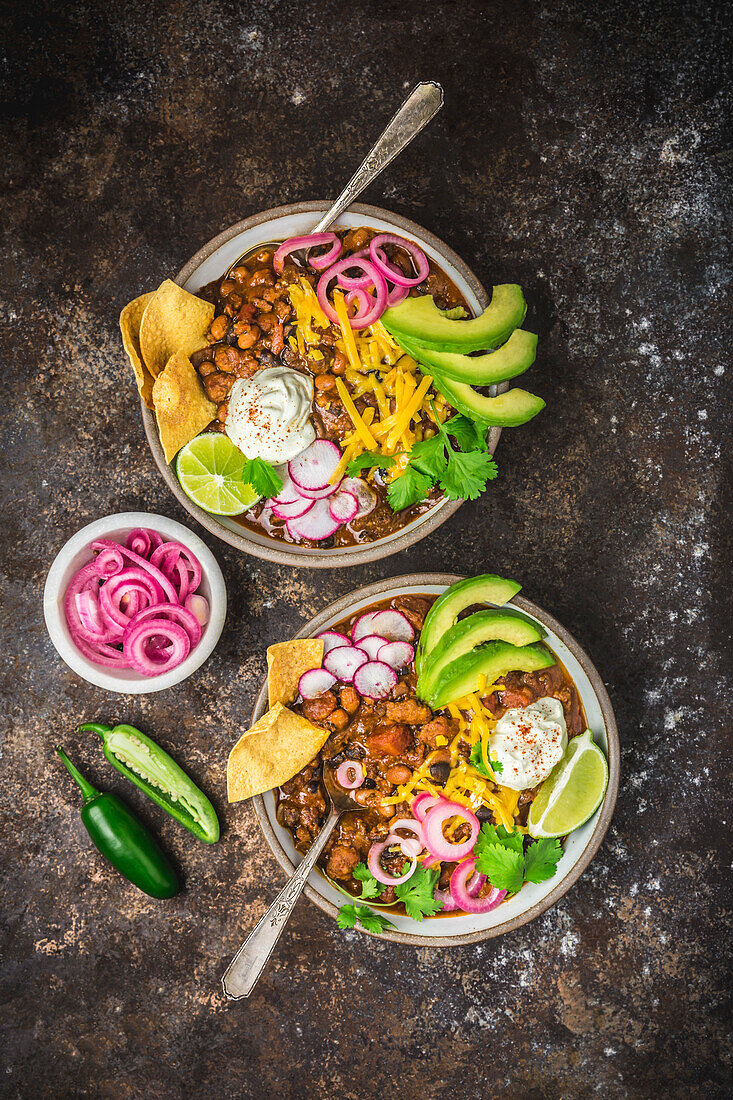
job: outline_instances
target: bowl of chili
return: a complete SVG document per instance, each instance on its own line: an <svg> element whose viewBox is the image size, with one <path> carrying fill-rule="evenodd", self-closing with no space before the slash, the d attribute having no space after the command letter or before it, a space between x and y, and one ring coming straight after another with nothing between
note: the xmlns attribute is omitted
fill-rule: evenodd
<svg viewBox="0 0 733 1100"><path fill-rule="evenodd" d="M451 946L471 943L505 934L537 918L569 890L591 863L609 827L618 789L620 748L613 710L600 674L575 638L547 612L517 594L505 605L538 626L544 634L543 643L557 664L553 679L535 679L537 674L511 674L499 699L498 714L524 695L522 706L549 690L562 700L571 739L587 726L608 763L608 783L602 801L590 818L564 838L556 875L542 882L526 881L519 891L485 913L441 913L418 922L399 907L382 911L391 924L378 934L392 941L422 946ZM374 614L386 608L407 610L417 624L429 604L460 578L450 574L425 574L419 577L398 577L362 587L336 601L302 627L295 638L315 637L331 630L346 635L365 613ZM320 805L306 805L309 792L316 799L319 760L315 761L282 789L255 796L253 805L268 845L286 874L292 874L320 821ZM371 816L353 825L359 814L350 814L348 827L358 831L351 837L336 835L324 854L324 867L312 873L304 890L312 902L336 919L348 893L358 899L358 883L334 861L333 853L339 844L356 845L363 860L372 842L384 832ZM358 711L358 727L349 725L341 736L349 738L352 727L359 742L379 728L379 718L371 728L369 710ZM264 685L254 706L253 723L267 710L267 689ZM525 820L531 803L520 804L514 810L516 822ZM334 751L330 739L319 756L325 761ZM412 727L416 740L425 734ZM302 709L315 720L315 710ZM397 787L398 801L405 789Z"/></svg>
<svg viewBox="0 0 733 1100"><path fill-rule="evenodd" d="M142 419L153 457L168 486L187 511L209 531L236 548L260 558L284 564L314 568L333 568L377 560L413 545L448 519L460 506L462 499L448 499L436 487L426 498L393 514L386 504L386 494L377 486L378 506L372 516L352 528L346 521L337 535L320 544L289 535L292 527L274 520L270 509L259 504L240 516L217 515L203 509L188 496L177 477L175 464L168 463L159 438L155 414L142 403ZM222 286L228 290L231 280L225 277L234 266L261 247L307 233L328 206L328 202L309 201L272 209L252 216L228 228L204 245L178 272L175 281L187 291L217 302L217 308L223 308ZM490 297L479 279L456 253L440 239L413 222L377 207L355 204L339 218L339 226L345 230L368 227L370 233L397 234L420 247L429 261L432 277L448 296L441 303L447 307L460 302L474 316L487 307ZM215 388L228 379L218 371L213 376L216 347L194 353L191 358L212 401L227 400L227 394ZM249 355L239 347L250 338L244 329L239 337L231 330L221 344L222 355ZM502 428L493 426L486 435L487 452L494 454ZM258 354L261 365L279 362L266 349ZM491 387L492 396L505 391L509 384L504 380ZM219 337L215 319L209 334L210 343ZM239 305L241 286L231 290Z"/></svg>

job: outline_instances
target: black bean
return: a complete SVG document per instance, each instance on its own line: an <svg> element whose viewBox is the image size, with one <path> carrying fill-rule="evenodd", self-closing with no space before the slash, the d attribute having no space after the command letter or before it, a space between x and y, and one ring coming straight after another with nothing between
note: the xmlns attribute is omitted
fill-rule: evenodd
<svg viewBox="0 0 733 1100"><path fill-rule="evenodd" d="M480 822L493 822L493 815L491 811L486 807L482 806L476 812L476 816Z"/></svg>
<svg viewBox="0 0 733 1100"><path fill-rule="evenodd" d="M362 760L366 754L366 751L364 747L358 744L351 744L349 750L350 758L356 760Z"/></svg>
<svg viewBox="0 0 733 1100"><path fill-rule="evenodd" d="M430 773L432 778L441 785L445 784L448 778L451 769L449 764L445 762L439 762L430 766Z"/></svg>
<svg viewBox="0 0 733 1100"><path fill-rule="evenodd" d="M362 786L363 788L371 790L376 788L377 784L375 780L371 778L366 778L363 782Z"/></svg>
<svg viewBox="0 0 733 1100"><path fill-rule="evenodd" d="M317 793L320 789L320 784L318 780L313 780L307 784L307 790L311 793Z"/></svg>
<svg viewBox="0 0 733 1100"><path fill-rule="evenodd" d="M329 764L335 767L342 763L346 759L346 755L344 751L341 751L329 758Z"/></svg>

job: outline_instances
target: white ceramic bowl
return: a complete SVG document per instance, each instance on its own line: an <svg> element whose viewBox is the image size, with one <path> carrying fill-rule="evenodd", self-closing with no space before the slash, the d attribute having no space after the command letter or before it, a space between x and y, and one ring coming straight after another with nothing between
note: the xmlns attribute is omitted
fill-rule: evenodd
<svg viewBox="0 0 733 1100"><path fill-rule="evenodd" d="M199 537L178 522L158 514L138 512L126 512L102 518L84 527L67 541L56 557L47 576L44 592L44 615L48 632L57 651L66 664L89 683L116 692L132 694L146 694L172 687L189 677L209 656L219 640L226 616L227 596L223 576L214 556ZM198 590L208 601L210 608L210 620L203 629L201 640L184 661L173 670L155 677L147 677L128 669L119 671L95 664L82 655L71 638L64 612L64 595L72 578L79 569L93 558L89 546L95 539L106 538L123 542L130 531L138 527L147 527L158 531L165 541L180 541L197 556L202 568L202 580Z"/></svg>
<svg viewBox="0 0 733 1100"><path fill-rule="evenodd" d="M229 517L210 515L193 502L181 488L173 467L166 462L159 439L154 414L142 404L144 426L153 457L168 486L188 513L212 533L240 550L265 560L308 568L329 568L353 565L379 560L415 543L447 520L463 502L444 499L425 513L391 535L367 544L323 549L290 544L244 527ZM276 208L252 216L220 233L195 254L176 276L176 281L193 294L223 274L238 258L260 244L310 232L331 203L323 201L309 201ZM336 220L340 227L357 227L363 225L402 235L416 242L452 280L475 312L480 313L488 304L489 296L477 277L458 255L442 241L417 224L380 208L361 204L354 204ZM502 430L495 427L489 431L489 449L494 453ZM506 390L509 382L490 388L492 394Z"/></svg>
<svg viewBox="0 0 733 1100"><path fill-rule="evenodd" d="M455 916L418 922L385 909L384 913L396 926L396 931L385 931L379 936L396 942L432 947L471 943L506 933L531 921L551 906L572 886L592 860L608 828L615 804L619 778L619 741L612 707L601 678L587 655L572 636L553 618L526 599L517 596L510 602L542 625L546 632L545 642L565 666L579 693L594 740L603 750L609 762L609 782L603 802L594 816L567 838L556 876L542 884L525 884L517 895L487 914ZM424 574L418 577L400 577L365 586L338 600L304 626L296 637L313 636L346 616L368 606L378 600L411 593L439 594L461 577L445 574ZM252 800L266 838L276 858L288 875L303 858L296 851L290 833L278 824L275 813L275 794L271 791ZM334 917L347 899L316 869L310 876L304 892L324 911ZM267 691L265 684L256 703L253 721L266 710Z"/></svg>

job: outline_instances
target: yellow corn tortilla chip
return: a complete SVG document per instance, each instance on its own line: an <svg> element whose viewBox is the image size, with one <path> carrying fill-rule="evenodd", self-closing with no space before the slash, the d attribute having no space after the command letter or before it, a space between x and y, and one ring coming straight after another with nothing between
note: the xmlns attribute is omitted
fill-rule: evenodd
<svg viewBox="0 0 733 1100"><path fill-rule="evenodd" d="M188 355L205 345L207 332L215 311L213 305L189 293L170 280L165 280L145 307L140 327L140 347L143 362L152 376L156 378L174 353L179 352Z"/></svg>
<svg viewBox="0 0 733 1100"><path fill-rule="evenodd" d="M268 698L270 708L278 703L291 704L298 696L298 685L300 678L305 672L322 666L324 644L322 640L314 639L299 639L271 645L267 650L268 680Z"/></svg>
<svg viewBox="0 0 733 1100"><path fill-rule="evenodd" d="M240 801L282 785L294 776L317 755L329 736L329 731L316 726L305 718L278 703L262 716L239 740L230 752L227 767L227 795L230 803Z"/></svg>
<svg viewBox="0 0 733 1100"><path fill-rule="evenodd" d="M140 327L144 311L148 303L154 296L154 292L149 292L133 300L124 307L120 315L119 321L123 345L135 374L138 390L142 399L149 409L153 409L152 398L153 377L142 360L140 345Z"/></svg>
<svg viewBox="0 0 733 1100"><path fill-rule="evenodd" d="M207 426L216 415L217 406L206 395L200 379L187 355L179 352L172 356L153 384L152 397L160 438L167 462L171 462L176 453Z"/></svg>

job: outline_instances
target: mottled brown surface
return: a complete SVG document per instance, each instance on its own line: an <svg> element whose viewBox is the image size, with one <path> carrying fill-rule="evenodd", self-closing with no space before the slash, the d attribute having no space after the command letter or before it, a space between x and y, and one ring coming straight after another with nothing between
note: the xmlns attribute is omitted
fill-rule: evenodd
<svg viewBox="0 0 733 1100"><path fill-rule="evenodd" d="M731 621L723 485L729 449L725 218L725 25L722 5L476 2L455 3L177 3L5 5L2 311L3 542L6 553L2 747L2 1094L12 1097L564 1097L721 1097L730 1084L726 1022L724 796L730 721L723 652ZM407 86L423 76L443 81L448 102L441 116L365 197L413 218L449 241L486 281L522 281L542 344L526 384L549 400L533 426L504 433L498 482L420 545L379 565L318 575L250 560L207 537L225 572L232 604L222 642L206 666L187 685L146 698L115 698L80 681L57 657L43 629L40 592L51 558L68 536L100 514L142 506L184 519L148 454L115 323L121 304L171 274L214 232L268 205L334 194ZM224 805L224 767L228 748L241 732L265 667L264 648L360 581L422 568L507 573L570 628L603 670L617 713L623 746L623 786L613 827L591 869L554 910L503 941L443 951L404 949L337 928L304 901L250 1003L226 1006L218 988L223 962L282 882L248 807ZM77 795L51 753L59 738L102 785L121 791L159 832L181 867L187 889L170 903L146 901L104 867L79 826ZM124 784L90 742L69 732L76 720L100 716L137 722L175 752L212 794L224 822L221 843L206 849Z"/></svg>

